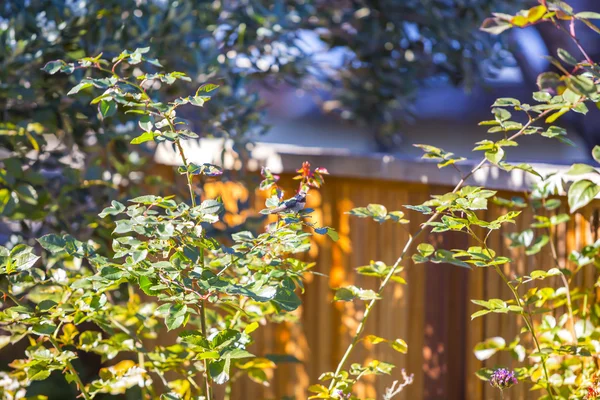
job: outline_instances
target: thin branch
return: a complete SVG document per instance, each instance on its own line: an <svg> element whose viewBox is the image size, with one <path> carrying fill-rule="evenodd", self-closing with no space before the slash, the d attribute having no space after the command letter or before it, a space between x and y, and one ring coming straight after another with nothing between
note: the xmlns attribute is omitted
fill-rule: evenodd
<svg viewBox="0 0 600 400"><path fill-rule="evenodd" d="M340 373L356 345L359 341L364 330L368 319L377 300L373 299L367 305L362 318L356 330L352 340L338 364L335 371L329 387L330 392L334 387L340 377ZM412 246L421 235L428 230L430 223L435 221L443 213L436 211L421 227L414 235L409 237L400 255L380 285L377 294L381 295L392 277L396 272L401 263ZM470 172L461 178L461 179L452 191L452 193L458 192L463 186L467 180L488 162L487 158L483 158ZM525 131L534 123L546 117L552 110L546 110L538 115L536 118L530 118L528 122L517 132L508 139L513 140L524 134ZM548 390L551 399L555 399L550 390ZM548 377L544 362L544 368L546 372L546 378L548 381Z"/></svg>
<svg viewBox="0 0 600 400"><path fill-rule="evenodd" d="M87 393L86 388L81 379L77 371L72 364L70 360L67 359L65 362L67 368L73 377L73 378L77 385L78 389L85 400L92 400L92 397ZM61 352L59 345L54 338L50 337L49 336L49 340L54 347L60 352Z"/></svg>

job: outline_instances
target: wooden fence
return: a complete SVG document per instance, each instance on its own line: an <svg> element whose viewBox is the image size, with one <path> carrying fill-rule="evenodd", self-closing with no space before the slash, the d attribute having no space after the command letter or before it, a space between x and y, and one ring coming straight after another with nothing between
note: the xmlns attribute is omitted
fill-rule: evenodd
<svg viewBox="0 0 600 400"><path fill-rule="evenodd" d="M308 206L315 209L315 222L334 227L341 237L336 244L318 234L309 256L317 263L315 270L329 276L309 275L297 324L264 327L257 331L259 338L253 350L254 354L282 353L295 355L302 364L282 364L275 370L271 386L266 389L250 381L240 381L234 386L233 399L304 399L308 397L307 386L316 383L320 373L333 370L349 342L364 309L360 303L332 303L332 288L353 283L364 288L376 288L376 279L355 274L356 267L368 264L371 259L393 264L408 238L408 232L415 232L423 220L419 213L409 213L411 224L402 226L388 222L382 225L345 214L350 209L370 203L384 204L389 210L403 210L402 205L423 203L432 194L446 193L451 187L384 181L328 177L325 185L319 192L311 191ZM472 350L475 344L491 336L502 336L509 342L515 338L521 327L520 322L512 316L496 314L470 321L470 315L478 309L469 299L511 298L511 294L494 272L488 269L469 270L449 265L414 265L407 259L403 273L408 285L393 284L388 287L384 296L386 300L378 303L365 331L388 339L403 338L409 345L408 355L396 353L386 346L358 346L350 362L364 362L375 357L397 365L393 376L367 380L357 388L359 397L381 399L385 388L400 377L401 367L414 374L414 383L403 392L399 399L498 399L498 392L476 378L473 373L483 366L503 365L510 367L518 365L508 354L496 355L483 364L474 357ZM526 209L516 226L510 225L491 236L492 247L515 261L504 267L506 272L524 274L535 269L548 269L554 266L551 258L544 252L536 256L525 256L522 250L509 249L504 235L508 232L524 230L533 213ZM560 228L556 245L561 259L565 260L570 252L597 238L597 209L595 205L572 217L566 228ZM455 234L429 235L423 239L440 248L458 248L470 245L466 235ZM506 399L530 399L526 385L518 385L505 394ZM579 275L578 282L592 287L596 278L594 269L590 267ZM507 211L501 207L491 205L484 218L490 220ZM504 197L511 197L516 193L499 193ZM567 212L564 206L558 212Z"/></svg>

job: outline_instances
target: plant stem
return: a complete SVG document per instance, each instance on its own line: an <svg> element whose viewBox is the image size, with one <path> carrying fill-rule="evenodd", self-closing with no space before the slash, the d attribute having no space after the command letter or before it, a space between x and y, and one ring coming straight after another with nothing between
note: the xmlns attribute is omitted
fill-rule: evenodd
<svg viewBox="0 0 600 400"><path fill-rule="evenodd" d="M183 148L179 140L176 140L175 143L183 163L186 170L186 174L192 207L196 206L195 196L193 189L193 175L189 172L188 165L189 165ZM213 400L212 384L208 367L208 361L204 358L203 364L205 375L205 387L207 400ZM205 308L205 301L201 299L198 309L201 325L201 331L203 338L207 337L206 317ZM172 130L175 131L175 127L169 118L166 115L165 118L168 122ZM204 249L202 249L201 258L202 267L204 267Z"/></svg>
<svg viewBox="0 0 600 400"><path fill-rule="evenodd" d="M77 371L72 364L70 360L66 360L66 365L68 369L72 375L77 385L78 389L85 400L91 400L92 398L87 392L83 383ZM49 340L54 347L60 352L61 350L57 342L51 337L49 337Z"/></svg>
<svg viewBox="0 0 600 400"><path fill-rule="evenodd" d="M0 292L4 297L8 298L16 304L14 305L21 306L21 304L17 298L7 291L1 290L0 288Z"/></svg>
<svg viewBox="0 0 600 400"><path fill-rule="evenodd" d="M335 369L334 376L329 386L330 391L333 389L339 378L340 373L345 364L359 340L365 328L367 320L377 300L373 299L367 305L364 313L351 342ZM409 237L400 255L380 285L378 294L381 295L408 252L417 239L427 230L429 223L433 222L443 213L436 211L421 227L414 235ZM520 130L511 136L508 140L513 140L524 134L525 131L534 123L548 115L553 110L546 110L534 118L530 118L528 122L522 126ZM460 190L468 179L488 162L487 158L483 158L469 173L462 177L458 183L452 191L453 194ZM553 400L552 394L550 395Z"/></svg>
<svg viewBox="0 0 600 400"><path fill-rule="evenodd" d="M138 364L141 369L145 371L145 359L144 352L140 351L138 353ZM141 395L143 400L145 400L149 398L145 380L144 380L143 384L141 387Z"/></svg>
<svg viewBox="0 0 600 400"><path fill-rule="evenodd" d="M207 400L213 400L212 385L208 367L208 361L205 359L203 359L203 365L205 372L205 388L206 396ZM200 318L201 326L201 332L203 337L206 338L207 336L206 322L205 307L205 301L201 300L199 304L196 308Z"/></svg>
<svg viewBox="0 0 600 400"><path fill-rule="evenodd" d="M518 293L514 287L510 282L507 277L498 265L494 265L495 270L502 279L506 285L511 291L518 305L522 308L521 315L528 329L532 336L535 345L538 352L542 353L541 347L537 338L532 320L532 315L522 302L520 298ZM549 380L549 376L544 356L541 356L542 364L543 369L547 384L546 389L551 399L554 399L551 386Z"/></svg>
<svg viewBox="0 0 600 400"><path fill-rule="evenodd" d="M361 335L364 330L368 318L376 302L376 299L372 299L367 305L363 316L357 328L354 336L346 351L340 360L335 371L334 376L329 386L329 390L332 390L343 367L359 340ZM380 285L378 292L379 296L383 292L386 286L409 250L414 241L425 231L425 227L422 227L415 235L410 237L408 241L407 241L401 254ZM430 222L437 218L437 213L428 220Z"/></svg>
<svg viewBox="0 0 600 400"><path fill-rule="evenodd" d="M554 262L556 266L560 271L560 276L566 291L567 308L569 316L570 326L571 333L573 338L573 343L576 344L577 342L577 336L575 328L575 323L573 314L573 310L569 283L564 273L559 261L557 252L552 236L551 229L547 228L551 250L552 255Z"/></svg>
<svg viewBox="0 0 600 400"><path fill-rule="evenodd" d="M186 170L186 175L192 206L193 207L197 206L196 205L195 197L193 189L193 176L189 173L188 168L188 163L184 153L183 147L178 139L175 143L182 159L182 161Z"/></svg>

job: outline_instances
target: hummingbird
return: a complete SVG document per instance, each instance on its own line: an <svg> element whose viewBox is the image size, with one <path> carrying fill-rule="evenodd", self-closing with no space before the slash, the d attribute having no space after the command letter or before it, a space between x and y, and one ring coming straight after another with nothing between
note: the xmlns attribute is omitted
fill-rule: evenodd
<svg viewBox="0 0 600 400"><path fill-rule="evenodd" d="M295 196L289 199L285 200L278 206L274 208L269 210L269 214L282 213L297 213L305 207L306 203L306 198L307 194L304 190L300 190Z"/></svg>

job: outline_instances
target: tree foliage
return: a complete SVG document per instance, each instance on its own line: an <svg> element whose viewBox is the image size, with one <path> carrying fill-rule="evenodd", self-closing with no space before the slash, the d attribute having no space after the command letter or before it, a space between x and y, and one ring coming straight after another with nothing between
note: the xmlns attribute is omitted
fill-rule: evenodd
<svg viewBox="0 0 600 400"><path fill-rule="evenodd" d="M97 212L118 193L125 193L143 183L158 186L158 179L143 168L153 153L127 145L137 131L120 113L106 119L94 108L87 107L86 90L78 97L65 97L64 88L81 82L82 72L51 77L39 72L50 60L63 59L70 63L85 56L101 54L114 57L124 49L151 48L153 57L160 60L167 71L183 71L190 79L181 81L170 75L155 84L167 84L166 98L172 99L188 91L190 85L209 82L220 86L219 95L207 104L208 113L183 112L201 137L225 137L233 140L233 149L243 156L248 151L247 143L268 129L257 88L281 83L332 94L323 103L326 110L337 110L344 118L359 121L373 128L384 148L393 142L419 84L440 79L459 84L476 79L482 70L481 61L498 52L489 37L473 33L476 25L497 1L456 2L432 1L424 8L420 1L392 2L252 1L214 1L186 0L174 2L146 0L136 2L113 0L99 2L7 0L0 7L0 106L3 115L0 124L0 145L7 153L2 164L1 215L12 222L11 230L30 242L37 236L50 232L64 232L108 237L106 231L89 229ZM132 73L136 73L136 64L130 64Z"/></svg>

